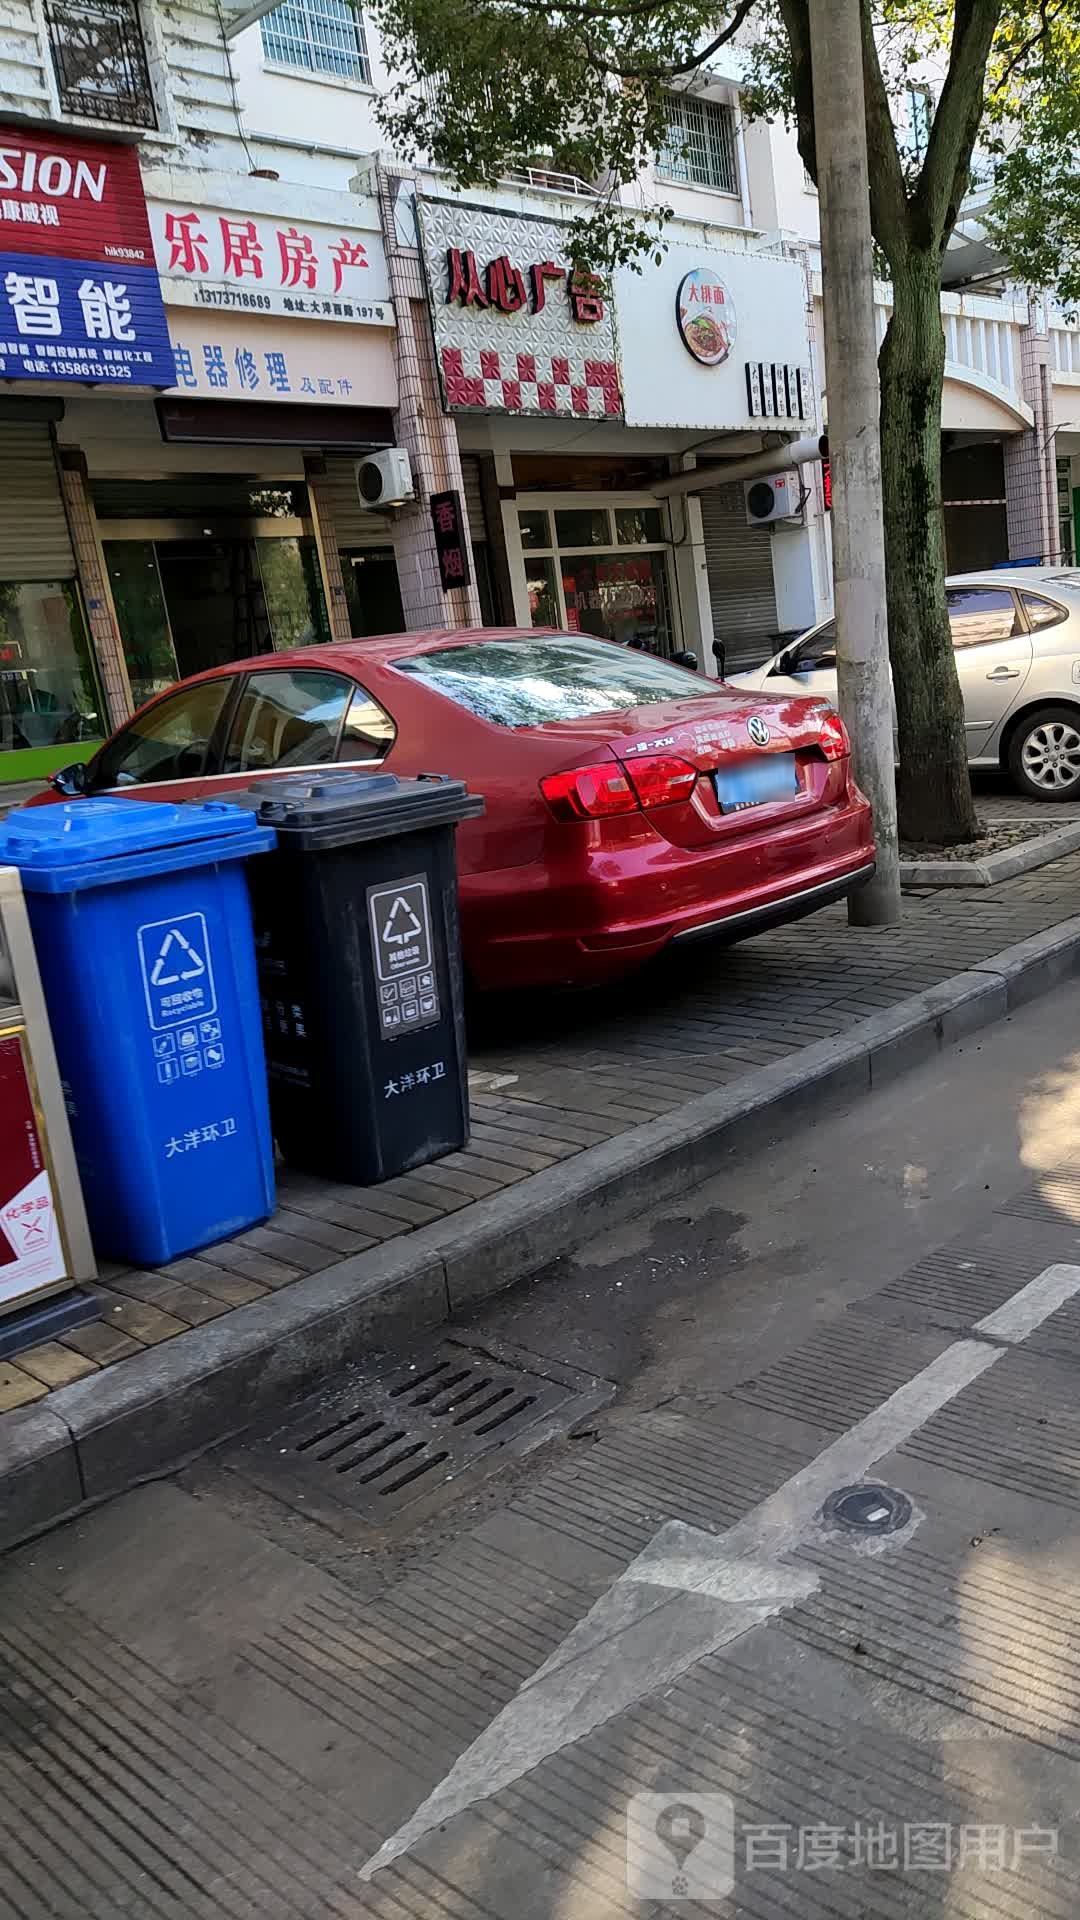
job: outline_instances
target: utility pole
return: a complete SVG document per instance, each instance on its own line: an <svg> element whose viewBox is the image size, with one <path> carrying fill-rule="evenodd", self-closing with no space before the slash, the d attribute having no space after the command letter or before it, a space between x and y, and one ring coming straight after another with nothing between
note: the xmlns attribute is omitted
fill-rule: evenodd
<svg viewBox="0 0 1080 1920"><path fill-rule="evenodd" d="M849 898L849 924L860 926L890 925L901 918L891 687L889 665L879 420L879 393L863 75L861 0L809 0L817 163L821 220L828 431L833 493L832 531L840 712L851 736L855 777L873 806L878 866L874 879Z"/></svg>

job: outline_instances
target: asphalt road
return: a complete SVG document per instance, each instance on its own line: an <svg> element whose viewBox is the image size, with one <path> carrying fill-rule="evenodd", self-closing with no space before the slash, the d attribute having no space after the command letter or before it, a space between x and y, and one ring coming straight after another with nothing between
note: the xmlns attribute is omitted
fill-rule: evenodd
<svg viewBox="0 0 1080 1920"><path fill-rule="evenodd" d="M667 1909L751 1916L908 1915L997 1920L1080 1911L1080 1599L1080 1426L1075 1415L1080 1323L1080 986L1069 986L917 1071L740 1159L694 1192L600 1238L453 1328L438 1365L515 1367L537 1401L565 1390L564 1412L493 1452L475 1434L460 1475L375 1504L333 1468L352 1458L336 1437L299 1451L289 1429L230 1447L10 1555L0 1570L0 1694L10 1761L0 1811L0 1916L385 1914L387 1920L575 1920ZM843 1483L879 1480L904 1494L910 1512L890 1538L853 1539L822 1523L823 1497ZM321 1396L314 1428L369 1413L376 1403L361 1368ZM433 1403L449 1431L469 1384ZM407 1382L377 1406L386 1409L419 1404ZM627 1805L637 1891L626 1881ZM330 1448L323 1492L312 1463Z"/></svg>

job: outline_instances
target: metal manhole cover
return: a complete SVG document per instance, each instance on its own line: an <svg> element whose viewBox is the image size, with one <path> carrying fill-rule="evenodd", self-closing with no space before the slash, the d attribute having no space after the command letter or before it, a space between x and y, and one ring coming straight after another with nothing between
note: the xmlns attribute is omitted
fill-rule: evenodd
<svg viewBox="0 0 1080 1920"><path fill-rule="evenodd" d="M448 1341L416 1359L309 1399L289 1420L229 1453L228 1465L312 1516L328 1503L347 1508L376 1525L386 1525L402 1511L446 1488L446 1484L485 1462L489 1470L510 1452L526 1452L611 1399L612 1385L561 1367L541 1373L521 1365L517 1360Z"/></svg>
<svg viewBox="0 0 1080 1920"><path fill-rule="evenodd" d="M828 1497L822 1510L822 1521L849 1531L877 1535L899 1531L910 1519L912 1510L910 1500L902 1493L879 1484L860 1484L838 1490Z"/></svg>

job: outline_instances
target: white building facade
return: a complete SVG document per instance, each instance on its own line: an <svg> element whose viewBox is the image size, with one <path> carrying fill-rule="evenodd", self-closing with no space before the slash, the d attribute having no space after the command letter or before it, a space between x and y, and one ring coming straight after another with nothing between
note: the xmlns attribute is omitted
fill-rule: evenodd
<svg viewBox="0 0 1080 1920"><path fill-rule="evenodd" d="M404 627L553 622L696 658L715 672L714 642L735 662L756 657L829 610L830 541L822 465L811 459L788 467L774 517L723 472L770 445L810 443L825 427L816 196L786 130L742 119L737 48L690 91L671 95L671 149L624 197L674 208L664 260L597 290L575 279L565 229L591 189L539 165L492 191L465 196L383 151L374 105L388 80L376 34L349 0L291 0L237 32L241 14L204 0L7 1L0 47L0 757L0 783L31 779L90 752L148 694L220 659ZM1080 486L1080 332L1039 300L957 291L942 295L948 357L943 423L944 517L951 568L1075 556L1074 487ZM414 498L382 514L362 505L354 479L358 457L396 445L409 453ZM451 572L436 517L457 529ZM882 330L890 294L876 290Z"/></svg>

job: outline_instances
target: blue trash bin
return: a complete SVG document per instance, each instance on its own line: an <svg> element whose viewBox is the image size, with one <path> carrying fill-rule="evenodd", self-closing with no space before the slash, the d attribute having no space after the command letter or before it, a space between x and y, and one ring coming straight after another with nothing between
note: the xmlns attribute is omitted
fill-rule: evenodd
<svg viewBox="0 0 1080 1920"><path fill-rule="evenodd" d="M160 1264L249 1227L272 1213L275 1197L273 1155L250 906L243 861L274 846L276 836L245 810L225 803L173 804L104 798L13 812L0 826L0 865L15 865L21 873L95 1245L100 1256L142 1265Z"/></svg>

